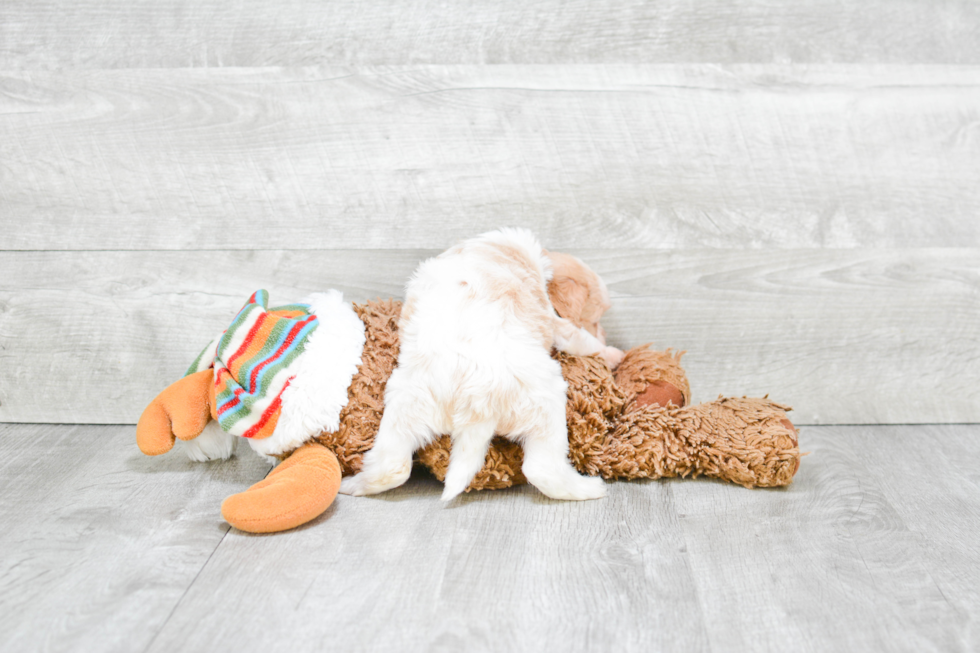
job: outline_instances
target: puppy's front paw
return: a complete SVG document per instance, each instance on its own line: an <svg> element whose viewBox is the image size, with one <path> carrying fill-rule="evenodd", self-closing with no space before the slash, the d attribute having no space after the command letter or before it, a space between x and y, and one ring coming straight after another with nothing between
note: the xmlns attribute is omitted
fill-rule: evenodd
<svg viewBox="0 0 980 653"><path fill-rule="evenodd" d="M599 353L611 369L616 369L623 360L625 355L623 351L615 347L607 346Z"/></svg>

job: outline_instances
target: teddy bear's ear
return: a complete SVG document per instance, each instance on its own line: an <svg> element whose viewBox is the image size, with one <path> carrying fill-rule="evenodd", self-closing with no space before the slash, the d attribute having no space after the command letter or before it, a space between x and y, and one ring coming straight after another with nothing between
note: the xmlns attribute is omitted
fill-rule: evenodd
<svg viewBox="0 0 980 653"><path fill-rule="evenodd" d="M559 316L569 320L579 326L583 326L582 319L585 306L589 296L589 289L568 276L556 276L548 285L548 294L555 309Z"/></svg>

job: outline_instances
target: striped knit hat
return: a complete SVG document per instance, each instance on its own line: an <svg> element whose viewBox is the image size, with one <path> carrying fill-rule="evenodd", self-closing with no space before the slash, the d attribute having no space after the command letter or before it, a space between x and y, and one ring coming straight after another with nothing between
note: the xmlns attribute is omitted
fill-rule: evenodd
<svg viewBox="0 0 980 653"><path fill-rule="evenodd" d="M296 361L305 348L308 338L319 325L318 317L310 311L309 304L292 304L268 309L268 291L258 289L249 299L223 334L206 348L188 370L187 375L213 366L215 383L213 410L222 429L234 435L250 438L263 439L272 435L281 412L283 393L295 376Z"/></svg>
<svg viewBox="0 0 980 653"><path fill-rule="evenodd" d="M211 403L212 415L225 432L247 438L253 450L262 455L275 456L293 450L316 435L337 430L342 409L347 405L350 383L360 364L365 338L365 327L350 303L344 301L342 293L334 290L311 294L303 303L268 308L268 292L261 289L252 295L225 332L209 344L186 373L190 374L214 367Z"/></svg>

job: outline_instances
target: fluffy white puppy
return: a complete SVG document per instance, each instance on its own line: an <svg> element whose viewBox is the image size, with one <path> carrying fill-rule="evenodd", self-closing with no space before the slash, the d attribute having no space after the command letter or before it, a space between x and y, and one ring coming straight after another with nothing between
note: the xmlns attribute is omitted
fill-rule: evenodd
<svg viewBox="0 0 980 653"><path fill-rule="evenodd" d="M442 433L452 435L452 448L442 500L450 500L464 491L484 463L490 441L496 433L522 444L524 451L523 471L529 482L550 498L578 500L600 498L606 493L601 478L578 475L568 459L565 382L559 364L549 356L553 346L578 355L601 353L615 367L623 353L600 342L597 337L556 314L546 289L553 273L552 261L531 232L521 229L500 229L466 241L421 264L409 282L399 325L401 347L397 365L385 389L385 409L373 448L365 454L361 472L342 481L341 493L359 495L378 493L402 485L410 475L414 452Z"/></svg>

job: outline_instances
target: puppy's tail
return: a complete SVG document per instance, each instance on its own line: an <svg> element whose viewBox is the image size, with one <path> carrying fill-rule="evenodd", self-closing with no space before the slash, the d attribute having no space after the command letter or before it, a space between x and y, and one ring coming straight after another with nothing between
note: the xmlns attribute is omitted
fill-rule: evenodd
<svg viewBox="0 0 980 653"><path fill-rule="evenodd" d="M444 491L441 497L443 501L450 501L464 491L483 466L486 458L488 448L495 432L495 424L488 422L467 425L456 429L452 436L452 447L449 463L446 474Z"/></svg>

